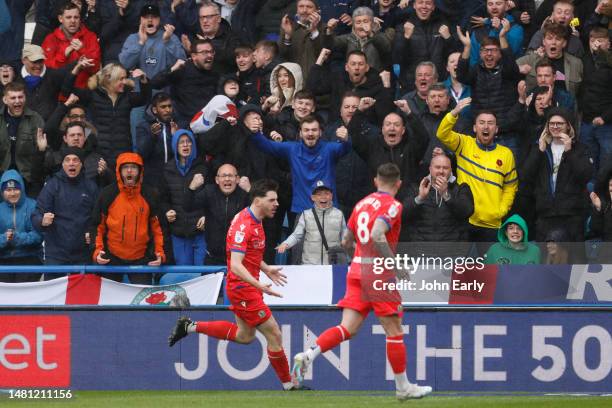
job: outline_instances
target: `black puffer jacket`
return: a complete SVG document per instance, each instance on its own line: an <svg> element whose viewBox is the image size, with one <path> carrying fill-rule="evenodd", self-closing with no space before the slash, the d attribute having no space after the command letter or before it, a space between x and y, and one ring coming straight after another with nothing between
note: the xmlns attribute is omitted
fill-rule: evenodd
<svg viewBox="0 0 612 408"><path fill-rule="evenodd" d="M305 87L317 96L331 94L329 106L330 112L328 123L340 119L340 108L343 95L348 91L353 91L360 97L371 97L376 99L376 103L370 113L370 121L374 123L381 123L386 115L395 109L393 102L393 96L390 89L383 87L382 81L377 71L371 68L366 75L366 80L363 84L355 86L352 84L346 71L337 72L331 73L328 67L315 64L312 67Z"/></svg>
<svg viewBox="0 0 612 408"><path fill-rule="evenodd" d="M404 118L406 125L406 130L400 143L393 147L388 146L381 133L374 139L370 138L360 130L364 128L365 114L357 110L349 123L348 128L354 150L367 164L370 174L370 181L375 177L378 166L385 163L395 163L400 168L401 178L405 183L416 182L419 166L429 142L429 138L426 130L418 118L411 114Z"/></svg>
<svg viewBox="0 0 612 408"><path fill-rule="evenodd" d="M612 120L612 67L608 66L606 59L606 55L603 53L593 55L589 50L582 60L584 69L583 81L581 84L579 95L579 104L582 110L583 116L583 121L590 123L596 117L601 116L608 125Z"/></svg>
<svg viewBox="0 0 612 408"><path fill-rule="evenodd" d="M63 82L66 75L66 69L53 69L47 67L45 74L39 84L35 87L31 89L26 86L26 102L27 106L38 113L45 121L52 113L58 104L58 96L62 88ZM25 83L21 75L17 75L16 80Z"/></svg>
<svg viewBox="0 0 612 408"><path fill-rule="evenodd" d="M579 142L575 142L570 151L563 153L558 172L555 191L551 190L552 162L552 155L550 145L545 152L541 152L537 143L531 145L530 150L519 174L521 181L532 180L536 205L536 217L577 216L585 214L589 205L589 200L586 185L592 175L593 170L591 156L586 146Z"/></svg>
<svg viewBox="0 0 612 408"><path fill-rule="evenodd" d="M205 259L207 264L218 264L222 265L226 263L226 236L231 222L234 216L248 205L248 196L246 192L238 187L230 195L225 195L216 184L209 184L195 191L195 192L187 188L184 197L184 203L183 208L188 211L196 210L203 210L206 217L206 221L205 234L209 256Z"/></svg>
<svg viewBox="0 0 612 408"><path fill-rule="evenodd" d="M154 77L151 81L151 86L156 89L161 89L169 85L170 87L172 99L176 108L176 112L181 119L189 120L209 102L212 97L216 95L217 86L220 78L218 74L214 72L197 68L191 60L188 60L183 67L172 72L170 71L171 67L163 71ZM189 123L179 123L180 126L185 126Z"/></svg>
<svg viewBox="0 0 612 408"><path fill-rule="evenodd" d="M214 71L220 74L237 71L236 70L234 50L239 43L239 38L234 34L230 25L226 20L222 19L216 36L211 39L215 52L213 67ZM198 24L197 32L191 38L191 42L198 38L204 38Z"/></svg>
<svg viewBox="0 0 612 408"><path fill-rule="evenodd" d="M260 113L259 109L252 105L245 105L240 111L240 119L234 127L224 120L218 123L208 131L197 135L198 145L198 151L202 154L213 155L212 168L214 172L221 164L229 163L236 167L239 175L249 177L251 183L263 178L272 178L286 186L290 181L289 175L281 171L275 159L254 146L251 140L253 133L243 125L243 120L247 113L254 111Z"/></svg>
<svg viewBox="0 0 612 408"><path fill-rule="evenodd" d="M149 82L140 84L140 92L129 92L128 88L118 96L114 103L103 88L99 87L92 90L84 90L73 88L73 92L78 96L83 104L87 106L87 110L98 133L97 138L98 143L96 151L106 160L110 169L114 169L117 156L121 153L132 150L132 144L130 124L130 113L133 107L145 105L151 97L151 88ZM67 81L74 81L75 76L71 72L67 77Z"/></svg>
<svg viewBox="0 0 612 408"><path fill-rule="evenodd" d="M486 69L482 63L469 67L469 59L460 58L457 69L457 79L462 83L472 86L472 108L474 112L489 110L495 112L499 134L514 131L516 124L515 117L509 114L510 110L515 104L518 97L517 90L517 82L523 78L509 48L502 50L502 57L498 65L492 69Z"/></svg>
<svg viewBox="0 0 612 408"><path fill-rule="evenodd" d="M106 186L114 181L114 175L111 168L107 167L106 171L101 174L98 173L98 163L103 157L95 151L97 143L95 134L90 134L87 138L83 147L83 171L86 178L95 182L100 187ZM66 143L63 143L58 150L51 150L49 149L45 152L44 165L45 176L51 176L62 168L62 164L66 149L70 149Z"/></svg>
<svg viewBox="0 0 612 408"><path fill-rule="evenodd" d="M413 183L406 188L406 197L403 203L404 209L403 214L406 222L402 229L404 237L407 241L418 242L459 242L468 240L468 219L473 214L474 208L473 196L469 186L464 183L460 185L452 181L448 186L448 191L451 197L448 201L444 201L442 197L432 187L424 202L418 205L415 201L419 191L419 184Z"/></svg>
<svg viewBox="0 0 612 408"><path fill-rule="evenodd" d="M162 186L160 195L162 215L163 217L171 209L176 211L176 221L169 224L171 234L177 236L185 238L190 238L201 232L196 229L197 220L204 215L203 208L198 208L192 211L186 211L184 207L184 196L187 192L188 186L194 175L199 173L206 177L208 173L206 164L200 159L196 159L188 172L184 177L178 170L175 161L172 160L166 164L164 169Z"/></svg>
<svg viewBox="0 0 612 408"><path fill-rule="evenodd" d="M411 22L415 27L412 35L409 40L405 39L403 28L397 30L394 41L393 52L393 62L401 66L400 82L404 93L414 89L415 74L415 70L418 64L424 61L429 61L434 63L437 69L438 75L442 76L445 72L447 55L452 51L455 44L452 36L446 41L438 32L441 26L445 25L450 28L449 24L443 19L437 11L434 12L428 21L422 21L415 14L411 14L407 20Z"/></svg>

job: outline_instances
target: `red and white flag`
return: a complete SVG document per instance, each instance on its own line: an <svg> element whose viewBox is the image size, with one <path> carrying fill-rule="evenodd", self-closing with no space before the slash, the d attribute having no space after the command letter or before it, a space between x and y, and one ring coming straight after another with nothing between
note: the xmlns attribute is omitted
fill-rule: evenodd
<svg viewBox="0 0 612 408"><path fill-rule="evenodd" d="M0 305L137 305L168 306L175 296L184 295L188 297L192 305L216 305L223 278L223 271L206 275L177 284L162 286L137 285L120 283L90 274L76 274L48 281L23 283L0 283Z"/></svg>

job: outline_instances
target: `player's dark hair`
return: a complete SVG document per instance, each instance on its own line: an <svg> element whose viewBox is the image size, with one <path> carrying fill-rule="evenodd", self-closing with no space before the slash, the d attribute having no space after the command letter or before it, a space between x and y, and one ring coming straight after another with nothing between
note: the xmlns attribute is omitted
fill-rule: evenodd
<svg viewBox="0 0 612 408"><path fill-rule="evenodd" d="M389 185L393 184L400 179L400 169L396 164L388 162L390 163L385 163L381 165L377 168L377 179L383 183Z"/></svg>
<svg viewBox="0 0 612 408"><path fill-rule="evenodd" d="M268 192L271 191L277 192L279 187L278 183L274 180L270 179L260 179L253 183L250 190L249 195L250 201L253 202L255 198L260 198L265 197Z"/></svg>

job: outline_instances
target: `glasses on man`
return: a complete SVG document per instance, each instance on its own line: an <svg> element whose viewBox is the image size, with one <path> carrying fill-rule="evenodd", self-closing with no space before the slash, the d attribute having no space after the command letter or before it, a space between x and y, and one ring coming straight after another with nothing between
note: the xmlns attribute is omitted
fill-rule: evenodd
<svg viewBox="0 0 612 408"><path fill-rule="evenodd" d="M203 15L199 16L199 19L202 20L211 20L217 16L219 16L219 14L212 14L210 15Z"/></svg>
<svg viewBox="0 0 612 408"><path fill-rule="evenodd" d="M182 140L178 142L178 145L192 145L192 141L188 139L186 140Z"/></svg>
<svg viewBox="0 0 612 408"><path fill-rule="evenodd" d="M493 48L481 48L480 52L484 54L492 54L497 52L500 50L496 47L491 47Z"/></svg>
<svg viewBox="0 0 612 408"><path fill-rule="evenodd" d="M85 119L86 117L86 115L84 114L69 114L67 117L70 119Z"/></svg>
<svg viewBox="0 0 612 408"><path fill-rule="evenodd" d="M555 128L559 128L563 127L568 123L564 122L549 122L549 127Z"/></svg>
<svg viewBox="0 0 612 408"><path fill-rule="evenodd" d="M230 178L235 178L238 176L235 174L224 173L222 174L218 174L217 177L220 178L225 178L232 179Z"/></svg>

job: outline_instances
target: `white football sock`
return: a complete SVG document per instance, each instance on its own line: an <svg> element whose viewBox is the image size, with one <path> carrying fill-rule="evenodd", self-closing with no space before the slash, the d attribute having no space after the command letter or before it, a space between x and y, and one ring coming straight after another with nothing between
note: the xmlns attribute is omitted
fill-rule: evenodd
<svg viewBox="0 0 612 408"><path fill-rule="evenodd" d="M407 378L406 372L405 371L403 372L398 374L394 374L396 387L397 390L407 390L411 385Z"/></svg>

